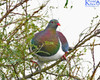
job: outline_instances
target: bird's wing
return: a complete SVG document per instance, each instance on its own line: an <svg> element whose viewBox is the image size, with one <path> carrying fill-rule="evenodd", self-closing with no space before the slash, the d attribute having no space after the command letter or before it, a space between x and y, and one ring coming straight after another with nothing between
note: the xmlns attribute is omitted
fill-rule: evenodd
<svg viewBox="0 0 100 80"><path fill-rule="evenodd" d="M32 39L31 38L30 44L29 51L33 52L33 48L34 49L37 47L33 44L35 44L35 40L34 42L35 36L37 36L39 33L40 32L36 33Z"/></svg>
<svg viewBox="0 0 100 80"><path fill-rule="evenodd" d="M62 45L62 50L65 52L67 52L69 48L69 46L67 40L63 34L61 32L57 31L57 34L59 38Z"/></svg>

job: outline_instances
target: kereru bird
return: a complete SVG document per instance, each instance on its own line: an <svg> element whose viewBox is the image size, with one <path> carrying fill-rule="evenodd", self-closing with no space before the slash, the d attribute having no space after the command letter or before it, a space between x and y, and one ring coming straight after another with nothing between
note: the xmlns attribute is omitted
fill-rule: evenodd
<svg viewBox="0 0 100 80"><path fill-rule="evenodd" d="M36 51L37 52L33 55L36 55L38 58L38 62L36 63L40 65L40 66L45 62L47 62L57 60L63 57L66 59L65 53L66 55L68 52L69 46L67 41L65 37L61 32L57 31L56 30L58 26L60 26L59 22L57 21L59 20L53 19L49 22L49 23L47 27L43 31L36 33L34 37L32 38L31 42L32 46L31 49L32 51ZM64 53L60 53L58 52L60 48L60 44L62 47L62 51L63 49Z"/></svg>

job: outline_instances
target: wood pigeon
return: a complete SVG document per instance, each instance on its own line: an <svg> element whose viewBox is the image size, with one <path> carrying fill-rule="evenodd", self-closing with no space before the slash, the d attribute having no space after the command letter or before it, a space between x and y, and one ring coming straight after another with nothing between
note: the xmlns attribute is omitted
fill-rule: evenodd
<svg viewBox="0 0 100 80"><path fill-rule="evenodd" d="M68 53L69 46L67 40L63 34L61 32L57 31L56 30L58 26L60 26L59 22L57 21L59 20L53 19L51 20L50 21L47 27L43 31L36 33L34 37L33 37L31 41L31 45L32 45L30 49L32 51L37 53L33 54L36 55L38 57L38 61L37 64L41 66L43 63L51 61L57 60L64 57L66 59L65 53L66 54ZM58 52L60 48L61 47L64 52L64 53L62 53Z"/></svg>

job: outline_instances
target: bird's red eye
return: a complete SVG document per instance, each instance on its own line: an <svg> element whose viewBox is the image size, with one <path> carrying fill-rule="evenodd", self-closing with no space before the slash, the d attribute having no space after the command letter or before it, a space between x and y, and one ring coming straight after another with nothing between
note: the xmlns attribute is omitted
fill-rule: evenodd
<svg viewBox="0 0 100 80"><path fill-rule="evenodd" d="M53 23L52 21L51 23Z"/></svg>

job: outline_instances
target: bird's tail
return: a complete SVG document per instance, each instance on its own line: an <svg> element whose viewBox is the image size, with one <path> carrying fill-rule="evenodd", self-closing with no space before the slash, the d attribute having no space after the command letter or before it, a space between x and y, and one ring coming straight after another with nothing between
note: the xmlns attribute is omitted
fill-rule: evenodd
<svg viewBox="0 0 100 80"><path fill-rule="evenodd" d="M72 50L73 48L74 47L69 47L68 51Z"/></svg>

